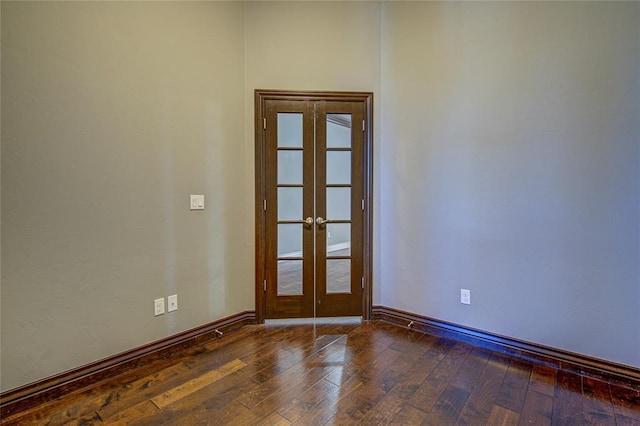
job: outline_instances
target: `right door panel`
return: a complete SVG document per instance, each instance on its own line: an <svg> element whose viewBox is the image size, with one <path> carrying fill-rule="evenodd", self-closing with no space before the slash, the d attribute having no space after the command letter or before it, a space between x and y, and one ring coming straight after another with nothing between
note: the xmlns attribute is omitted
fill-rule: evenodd
<svg viewBox="0 0 640 426"><path fill-rule="evenodd" d="M363 131L364 109L360 103L317 101L315 110L316 132L315 170L316 194L316 315L320 317L329 316L362 315L362 287L363 175Z"/></svg>

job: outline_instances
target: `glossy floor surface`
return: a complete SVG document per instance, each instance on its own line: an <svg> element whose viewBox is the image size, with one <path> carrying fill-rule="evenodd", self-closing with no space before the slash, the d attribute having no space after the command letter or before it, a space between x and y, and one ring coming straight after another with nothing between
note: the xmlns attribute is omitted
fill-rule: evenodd
<svg viewBox="0 0 640 426"><path fill-rule="evenodd" d="M440 425L466 424L475 425L640 425L640 391L613 385L520 360L451 340L427 335L382 322L332 322L325 324L273 324L247 327L136 369L17 416L3 420L3 424L31 424L242 425L396 424L401 425L427 424Z"/></svg>

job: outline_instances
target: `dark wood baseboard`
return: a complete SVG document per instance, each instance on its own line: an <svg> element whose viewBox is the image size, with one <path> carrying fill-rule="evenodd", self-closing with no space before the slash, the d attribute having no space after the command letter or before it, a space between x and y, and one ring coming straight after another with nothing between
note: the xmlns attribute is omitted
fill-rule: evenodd
<svg viewBox="0 0 640 426"><path fill-rule="evenodd" d="M640 369L559 349L520 340L478 330L384 306L373 306L373 320L380 320L404 326L411 329L438 336L450 338L530 361L536 363L598 379L604 381L633 388L640 389Z"/></svg>
<svg viewBox="0 0 640 426"><path fill-rule="evenodd" d="M225 333L239 328L245 325L255 323L255 311L245 311L168 337L92 363L50 377L24 386L0 393L0 407L3 418L13 414L53 400L64 394L88 387L99 381L115 376L127 370L166 356L195 344L214 338L221 332Z"/></svg>

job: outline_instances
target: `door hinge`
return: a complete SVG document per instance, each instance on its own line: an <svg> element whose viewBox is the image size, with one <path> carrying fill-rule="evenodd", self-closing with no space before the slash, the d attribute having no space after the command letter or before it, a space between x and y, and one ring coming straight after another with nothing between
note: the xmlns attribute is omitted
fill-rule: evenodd
<svg viewBox="0 0 640 426"><path fill-rule="evenodd" d="M263 118L263 129L266 130L267 126L267 122L266 118L267 117Z"/></svg>
<svg viewBox="0 0 640 426"><path fill-rule="evenodd" d="M363 276L361 279L361 287L363 291L364 289L365 278Z"/></svg>
<svg viewBox="0 0 640 426"><path fill-rule="evenodd" d="M263 292L265 292L266 294L267 288L267 281L266 278L263 282Z"/></svg>
<svg viewBox="0 0 640 426"><path fill-rule="evenodd" d="M365 120L363 120L362 123L362 131L365 132Z"/></svg>
<svg viewBox="0 0 640 426"><path fill-rule="evenodd" d="M263 210L266 211L267 209L267 200L265 200L267 199L263 200Z"/></svg>
<svg viewBox="0 0 640 426"><path fill-rule="evenodd" d="M361 207L362 211L365 211L365 201L363 198L361 201Z"/></svg>

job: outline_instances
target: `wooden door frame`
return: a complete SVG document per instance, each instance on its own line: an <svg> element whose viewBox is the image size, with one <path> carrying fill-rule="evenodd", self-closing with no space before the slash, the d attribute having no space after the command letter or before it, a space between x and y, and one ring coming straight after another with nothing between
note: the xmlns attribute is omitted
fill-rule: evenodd
<svg viewBox="0 0 640 426"><path fill-rule="evenodd" d="M255 108L255 261L255 315L257 323L264 323L266 314L266 297L265 288L266 266L266 217L264 207L265 199L265 134L264 129L265 101L270 100L332 101L364 102L365 110L365 125L363 141L364 159L363 173L365 180L363 187L363 195L365 202L365 211L363 219L363 267L364 283L362 307L362 318L369 321L372 317L372 298L373 290L372 286L373 198L373 92L289 91L256 89L254 94Z"/></svg>

